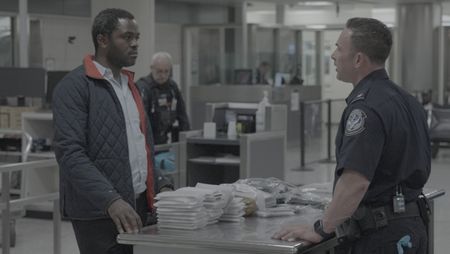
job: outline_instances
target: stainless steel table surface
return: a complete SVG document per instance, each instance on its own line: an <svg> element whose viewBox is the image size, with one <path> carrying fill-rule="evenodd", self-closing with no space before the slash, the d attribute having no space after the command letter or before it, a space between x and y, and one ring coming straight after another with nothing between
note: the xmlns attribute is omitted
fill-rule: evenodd
<svg viewBox="0 0 450 254"><path fill-rule="evenodd" d="M294 242L290 242L271 239L271 236L283 226L288 225L303 224L307 224L311 225L317 219L321 217L321 213L318 209L317 212L284 217L274 217L270 218L250 217L246 218L244 222L238 223L221 222L196 230L160 229L155 225L144 228L141 233L135 234L122 234L118 235L118 242L122 244L129 244L134 245L134 254L150 253L154 254L161 253L181 253L186 254L213 253L217 254L234 253L302 253L310 249L302 242L298 241ZM424 189L425 195L432 200L445 194L445 190ZM316 245L313 249L320 249L321 245ZM328 245L324 247L331 247Z"/></svg>
<svg viewBox="0 0 450 254"><path fill-rule="evenodd" d="M269 218L251 217L246 218L244 222L240 223L221 222L196 230L190 230L168 229L159 228L155 225L144 228L142 233L134 234L120 234L118 237L118 242L124 244L131 244L137 246L147 246L179 249L186 253L187 249L195 249L194 253L201 253L201 250L207 250L207 253L296 253L301 249L306 248L303 242L290 242L271 239L272 235L279 230L282 225L305 224L311 224L318 218L322 216L318 209L317 212L311 214ZM155 253L153 248L148 248L152 254ZM173 250L164 253L176 253ZM218 252L213 252L213 250L221 250Z"/></svg>

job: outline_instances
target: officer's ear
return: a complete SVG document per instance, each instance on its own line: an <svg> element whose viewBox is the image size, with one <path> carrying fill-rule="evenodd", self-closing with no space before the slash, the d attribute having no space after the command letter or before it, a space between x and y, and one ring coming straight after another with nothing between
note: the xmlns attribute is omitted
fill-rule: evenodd
<svg viewBox="0 0 450 254"><path fill-rule="evenodd" d="M366 59L365 53L364 55L362 52L358 52L354 55L353 59L353 63L355 68L360 68L363 63Z"/></svg>

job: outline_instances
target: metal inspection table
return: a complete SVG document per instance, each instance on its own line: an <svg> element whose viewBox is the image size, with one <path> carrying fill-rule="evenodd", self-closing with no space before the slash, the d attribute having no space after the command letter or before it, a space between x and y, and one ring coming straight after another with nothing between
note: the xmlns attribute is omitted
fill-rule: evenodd
<svg viewBox="0 0 450 254"><path fill-rule="evenodd" d="M336 238L313 246L307 246L302 242L298 241L294 242L290 242L271 239L271 236L284 225L305 224L311 224L321 216L321 212L311 214L269 218L253 217L247 217L243 223L235 223L221 222L196 230L160 229L155 225L144 228L142 233L134 234L122 234L118 235L118 242L122 244L129 244L134 245L134 254L146 254L150 253L155 254L169 253L198 254L206 253L211 254L248 253L290 253L294 254L333 253L333 249L337 243ZM427 189L423 191L431 200L432 211L434 199L445 194L445 190L435 190ZM433 242L433 226L434 219L432 214L431 218L430 239L430 243ZM433 253L433 244L430 245L429 253Z"/></svg>

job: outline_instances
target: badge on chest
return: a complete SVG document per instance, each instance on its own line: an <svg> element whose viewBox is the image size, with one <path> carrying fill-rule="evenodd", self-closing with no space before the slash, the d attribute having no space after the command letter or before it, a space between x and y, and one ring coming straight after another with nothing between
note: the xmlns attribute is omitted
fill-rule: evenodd
<svg viewBox="0 0 450 254"><path fill-rule="evenodd" d="M176 98L168 98L166 94L159 96L158 101L158 108L162 110L162 109L170 111L176 111L177 103L177 102ZM153 109L152 112L154 111Z"/></svg>
<svg viewBox="0 0 450 254"><path fill-rule="evenodd" d="M168 106L168 101L166 96L164 95L165 96L160 96L158 99L158 106L161 107Z"/></svg>

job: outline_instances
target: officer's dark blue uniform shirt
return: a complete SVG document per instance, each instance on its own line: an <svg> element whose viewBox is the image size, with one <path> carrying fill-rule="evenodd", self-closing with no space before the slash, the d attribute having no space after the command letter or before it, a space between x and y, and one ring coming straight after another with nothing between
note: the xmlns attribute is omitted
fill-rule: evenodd
<svg viewBox="0 0 450 254"><path fill-rule="evenodd" d="M429 135L425 112L421 104L413 97L390 80L385 70L381 69L371 73L357 84L346 100L347 106L343 113L336 139L336 154L337 162L335 182L342 173L343 169L350 169L358 172L365 176L371 183L362 203L373 205L385 205L390 203L398 185L400 185L407 201L414 200L420 193L429 176L431 164Z"/></svg>

